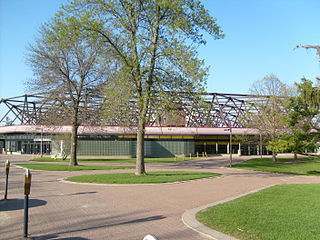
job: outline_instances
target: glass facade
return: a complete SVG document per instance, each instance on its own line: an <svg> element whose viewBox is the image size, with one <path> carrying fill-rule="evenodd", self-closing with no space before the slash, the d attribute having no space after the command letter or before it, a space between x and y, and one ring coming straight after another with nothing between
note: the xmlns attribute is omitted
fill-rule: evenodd
<svg viewBox="0 0 320 240"><path fill-rule="evenodd" d="M230 147L230 135L190 136L147 135L145 139L145 157L170 157L178 155L193 155L228 154ZM68 154L70 150L70 143L69 136L63 135L21 134L4 134L0 135L0 149L4 149L7 152L15 152L23 154L35 154L58 155ZM136 152L136 139L135 135L81 135L78 139L78 156L135 156ZM246 136L246 139L240 139L234 136L231 149L233 154L250 155L255 155L260 154L259 145L259 139L255 136ZM263 154L270 153L263 147Z"/></svg>
<svg viewBox="0 0 320 240"><path fill-rule="evenodd" d="M0 146L3 151L1 152L12 152L24 154L42 154L51 154L51 140L50 136L44 136L37 134L24 134L20 133L22 134L6 134L0 135Z"/></svg>

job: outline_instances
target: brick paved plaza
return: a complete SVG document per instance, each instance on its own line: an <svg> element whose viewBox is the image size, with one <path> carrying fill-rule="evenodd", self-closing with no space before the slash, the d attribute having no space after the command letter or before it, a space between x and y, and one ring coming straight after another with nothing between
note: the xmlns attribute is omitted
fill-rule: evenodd
<svg viewBox="0 0 320 240"><path fill-rule="evenodd" d="M253 172L253 171L223 168L228 162L228 157L214 157L206 160L196 160L172 164L147 164L147 171L160 170L184 170L217 172L225 175L220 177L180 183L153 185L120 185L72 184L60 180L66 177L76 175L89 174L93 172L62 172L32 171L32 184L30 197L29 222L29 236L33 239L80 239L142 240L145 235L152 234L160 240L177 240L182 239L199 240L207 238L185 226L181 218L182 214L187 210L219 201L257 189L275 184L292 183L320 182L320 178L316 177ZM23 239L23 176L24 170L15 166L13 164L26 162L31 156L0 155L0 185L0 239ZM10 172L8 200L3 200L4 186L4 163L8 158L12 164ZM114 171L95 171L95 173L114 172L128 172L133 170L118 170ZM235 161L241 161L247 157L235 158Z"/></svg>

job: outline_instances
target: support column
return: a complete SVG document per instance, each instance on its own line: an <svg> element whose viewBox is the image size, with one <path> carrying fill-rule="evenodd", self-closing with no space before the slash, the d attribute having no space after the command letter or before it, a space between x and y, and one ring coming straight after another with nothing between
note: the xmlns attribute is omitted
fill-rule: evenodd
<svg viewBox="0 0 320 240"><path fill-rule="evenodd" d="M60 143L60 155L62 158L63 154L63 142L65 141L61 140Z"/></svg>

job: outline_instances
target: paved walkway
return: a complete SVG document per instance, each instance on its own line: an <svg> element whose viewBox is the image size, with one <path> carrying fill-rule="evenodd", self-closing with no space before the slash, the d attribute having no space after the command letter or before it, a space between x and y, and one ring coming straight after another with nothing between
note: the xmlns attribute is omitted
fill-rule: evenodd
<svg viewBox="0 0 320 240"><path fill-rule="evenodd" d="M216 172L225 174L221 177L174 184L120 186L64 183L59 180L65 177L84 174L84 172L60 172L32 171L32 185L30 199L29 235L34 239L79 239L142 240L145 235L150 234L157 236L159 240L172 240L179 239L202 240L207 239L185 226L181 219L182 214L187 210L219 201L267 186L284 183L307 183L320 182L319 177L295 176L257 172L243 170L223 168L221 166L228 165L228 157L216 157L206 160L195 160L187 162L171 164L147 164L147 171L163 169L172 170L190 170ZM8 201L0 200L0 239L21 239L23 232L23 169L11 167ZM13 164L25 162L28 158L24 156L10 156L0 155L0 199L3 199L4 171L4 161L9 158ZM233 159L238 162L246 159L245 157ZM98 171L101 173L110 171Z"/></svg>

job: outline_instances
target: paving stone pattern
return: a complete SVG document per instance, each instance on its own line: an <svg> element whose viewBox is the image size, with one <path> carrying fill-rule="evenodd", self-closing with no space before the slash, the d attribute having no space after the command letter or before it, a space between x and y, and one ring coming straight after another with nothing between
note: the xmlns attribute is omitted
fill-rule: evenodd
<svg viewBox="0 0 320 240"><path fill-rule="evenodd" d="M120 186L89 184L73 184L60 181L65 177L93 173L93 171L67 172L32 171L32 182L30 198L29 221L29 236L33 239L72 239L83 240L87 239L136 240L142 240L145 235L152 234L160 240L178 240L183 239L202 240L207 238L185 226L181 219L182 214L187 210L219 201L267 186L284 183L303 183L320 182L320 178L316 177L297 176L257 172L244 170L221 168L228 165L228 157L218 156L203 160L196 160L185 162L169 164L167 163L147 164L147 171L160 170L187 170L215 172L225 174L221 177L180 183L153 185L126 185ZM24 170L13 165L17 163L26 163L30 156L22 156L0 155L0 239L23 239L23 178ZM3 200L4 188L4 163L8 158L12 164L10 171L8 200ZM129 172L135 170L127 169L128 170L96 171L94 173ZM247 157L237 157L234 161L242 161Z"/></svg>

